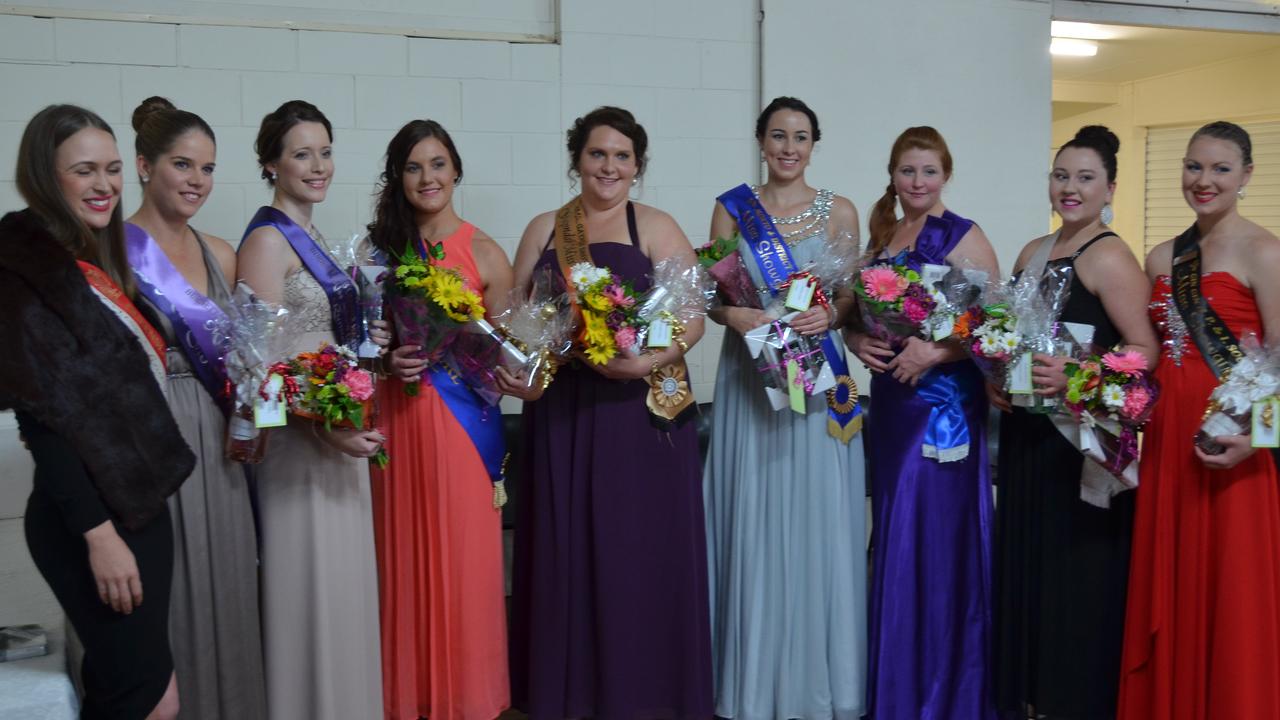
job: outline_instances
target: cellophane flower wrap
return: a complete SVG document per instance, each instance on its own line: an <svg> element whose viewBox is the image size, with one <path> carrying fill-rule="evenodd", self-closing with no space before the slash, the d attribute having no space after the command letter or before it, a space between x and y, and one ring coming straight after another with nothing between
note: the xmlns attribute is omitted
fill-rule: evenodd
<svg viewBox="0 0 1280 720"><path fill-rule="evenodd" d="M651 286L640 301L635 312L637 326L636 339L630 350L635 354L641 353L649 340L649 326L657 320L670 324L672 338L680 338L690 322L705 316L716 293L716 284L699 263L693 262L686 256L671 256L655 263L651 273Z"/></svg>
<svg viewBox="0 0 1280 720"><path fill-rule="evenodd" d="M1138 433L1149 420L1159 395L1159 387L1147 365L1145 357L1137 351L1114 351L1101 354L1089 353L1067 363L1064 370L1068 380L1063 396L1062 408L1091 432L1091 443L1097 444L1096 453L1101 456L1100 464L1118 478L1124 480L1125 469L1138 458Z"/></svg>
<svg viewBox="0 0 1280 720"><path fill-rule="evenodd" d="M513 289L508 296L507 309L490 321L482 318L471 322L445 352L445 359L452 371L488 403L495 404L500 400L496 368L500 366L513 376L524 379L526 388L539 384L545 389L551 382L555 372L572 347L574 316L562 278L549 267L535 274L529 290Z"/></svg>
<svg viewBox="0 0 1280 720"><path fill-rule="evenodd" d="M983 308L982 300L988 281L988 273L967 263L956 266L928 266L922 276L933 301L933 307L921 328L924 339L932 341L941 341L953 338L967 341L972 335L975 320L982 316ZM936 270L942 276L935 280L930 278L928 270Z"/></svg>
<svg viewBox="0 0 1280 720"><path fill-rule="evenodd" d="M411 248L406 248L387 275L386 300L394 321L398 344L419 346L418 355L432 362L440 361L448 345L464 331L467 324L484 318L485 312L482 298L468 287L461 275L455 270L443 267L421 257ZM419 383L405 384L406 393L416 395Z"/></svg>
<svg viewBox="0 0 1280 720"><path fill-rule="evenodd" d="M226 454L232 460L251 463L260 461L265 450L265 429L255 427L253 410L260 386L267 379L271 365L286 357L297 336L295 319L285 307L260 300L246 283L240 281L233 290L225 318L215 332L224 351L223 359L225 364L233 408L229 423Z"/></svg>
<svg viewBox="0 0 1280 720"><path fill-rule="evenodd" d="M1239 343L1243 354L1210 395L1204 418L1195 438L1196 443L1207 455L1219 454L1225 451L1225 447L1215 441L1214 437L1251 433L1254 403L1275 396L1280 389L1280 350L1264 346L1255 333L1246 333Z"/></svg>
<svg viewBox="0 0 1280 720"><path fill-rule="evenodd" d="M335 243L331 249L334 259L352 280L358 291L360 299L363 339L356 353L362 359L379 358L382 349L370 339L370 328L375 321L383 320L385 305L385 278L387 269L377 257L367 235L359 232L347 235L344 242Z"/></svg>
<svg viewBox="0 0 1280 720"><path fill-rule="evenodd" d="M577 340L588 360L594 364L603 365L623 351L632 348L636 343L641 325L637 317L639 299L630 282L623 280L609 269L585 262L581 262L570 267L570 281L580 310L582 323Z"/></svg>
<svg viewBox="0 0 1280 720"><path fill-rule="evenodd" d="M345 347L332 344L323 344L315 352L303 352L288 360L276 363L270 369L270 373L285 379L278 392L280 399L288 403L290 410L294 415L324 423L325 431L331 431L334 426L360 430L373 428L375 379L373 374L359 367L357 354ZM379 467L385 467L389 459L385 450L381 449L372 459ZM259 392L269 392L265 382Z"/></svg>
<svg viewBox="0 0 1280 720"><path fill-rule="evenodd" d="M722 303L729 306L762 309L758 292L752 279L744 264L743 256L739 248L741 240L740 234L736 233L729 238L717 238L695 250L699 263L715 282L717 295Z"/></svg>
<svg viewBox="0 0 1280 720"><path fill-rule="evenodd" d="M1059 327L1059 316L1069 296L1070 269L1049 266L1040 278L1033 278L1025 273L1002 284L989 286L976 308L971 307L962 322L970 328L971 342L965 343L976 364L993 384L1009 389L1009 367L1026 353L1054 353Z"/></svg>

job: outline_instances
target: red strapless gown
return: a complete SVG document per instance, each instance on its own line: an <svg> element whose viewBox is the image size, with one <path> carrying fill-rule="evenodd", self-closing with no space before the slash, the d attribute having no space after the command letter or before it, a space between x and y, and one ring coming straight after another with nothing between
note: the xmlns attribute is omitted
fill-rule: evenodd
<svg viewBox="0 0 1280 720"><path fill-rule="evenodd" d="M1229 471L1205 469L1193 452L1192 440L1217 380L1189 337L1179 366L1165 349L1155 372L1163 391L1145 435L1136 511L1119 704L1120 720L1280 720L1280 492L1271 453L1260 450ZM1237 337L1264 331L1253 293L1227 272L1204 275L1201 286L1206 299ZM1161 277L1154 290L1153 314L1160 321L1169 291L1168 278Z"/></svg>

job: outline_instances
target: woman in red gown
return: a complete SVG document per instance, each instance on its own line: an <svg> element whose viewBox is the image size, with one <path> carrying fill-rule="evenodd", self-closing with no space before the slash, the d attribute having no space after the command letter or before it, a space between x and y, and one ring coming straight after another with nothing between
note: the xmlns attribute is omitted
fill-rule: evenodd
<svg viewBox="0 0 1280 720"><path fill-rule="evenodd" d="M1178 239L1160 244L1148 257L1147 269L1155 284L1152 310L1164 343L1156 374L1163 392L1146 434L1137 501L1119 705L1119 720L1199 720L1280 718L1280 487L1271 453L1254 451L1249 435L1216 437L1226 451L1209 456L1192 443L1217 376L1197 344L1197 333L1205 329L1203 320L1185 322L1172 295L1170 275L1183 267L1192 288L1198 285L1203 301L1188 292L1184 305L1207 303L1210 321L1215 313L1238 340L1252 333L1271 342L1280 341L1280 239L1240 215L1237 207L1252 173L1251 143L1246 132L1232 123L1214 122L1193 134L1183 166L1183 196L1196 214L1195 225ZM1226 353L1210 350L1210 358Z"/></svg>

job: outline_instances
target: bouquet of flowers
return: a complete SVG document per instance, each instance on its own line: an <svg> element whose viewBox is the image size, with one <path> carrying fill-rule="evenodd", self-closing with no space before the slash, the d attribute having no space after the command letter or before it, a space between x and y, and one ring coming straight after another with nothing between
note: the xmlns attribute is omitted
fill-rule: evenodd
<svg viewBox="0 0 1280 720"><path fill-rule="evenodd" d="M742 254L739 248L741 238L740 234L736 233L729 238L717 238L695 250L699 263L715 281L717 293L722 302L730 306L761 309L758 291L743 262Z"/></svg>
<svg viewBox="0 0 1280 720"><path fill-rule="evenodd" d="M1223 377L1220 385L1212 391L1203 421L1195 437L1195 444L1208 455L1222 454L1226 448L1213 439L1219 436L1242 434L1252 434L1254 447L1275 447L1277 396L1280 387L1280 354L1274 349L1265 348L1255 334L1249 333L1240 341L1243 356Z"/></svg>
<svg viewBox="0 0 1280 720"><path fill-rule="evenodd" d="M270 413L259 400L258 390L269 374L269 368L277 360L286 356L295 337L294 322L286 308L259 300L247 284L240 282L234 287L225 323L214 331L225 349L224 360L232 398L232 410L227 428L226 457L232 461L252 464L261 462L266 448L266 428L283 424L283 415L270 419Z"/></svg>
<svg viewBox="0 0 1280 720"><path fill-rule="evenodd" d="M1149 419L1159 395L1159 388L1152 375L1147 371L1145 358L1135 350L1089 355L1066 364L1065 370L1068 380L1063 406L1080 424L1081 450L1130 487L1136 486L1136 471L1131 464L1138 456L1138 432Z"/></svg>
<svg viewBox="0 0 1280 720"><path fill-rule="evenodd" d="M327 432L334 426L361 429L373 426L374 375L359 367L357 355L346 347L326 343L314 352L304 352L289 360L272 364L268 380L258 389L265 399L283 401L296 416L323 422ZM383 448L371 460L380 467L385 467L389 459Z"/></svg>
<svg viewBox="0 0 1280 720"><path fill-rule="evenodd" d="M714 283L700 264L690 264L685 257L673 256L657 262L653 267L651 287L640 302L635 314L638 326L636 341L631 349L638 354L644 347L665 348L674 343L679 344L689 322L705 315L716 292Z"/></svg>
<svg viewBox="0 0 1280 720"><path fill-rule="evenodd" d="M860 269L854 287L862 315L863 327L870 334L881 339L890 341L922 334L924 326L937 304L931 293L924 285L919 264L911 260L909 253L905 250L888 261L873 262Z"/></svg>
<svg viewBox="0 0 1280 720"><path fill-rule="evenodd" d="M921 270L922 281L933 301L933 307L928 316L922 324L923 337L928 340L941 341L953 337L965 340L970 337L974 320L981 316L982 310L981 300L987 281L987 272L975 268L944 265L925 264Z"/></svg>
<svg viewBox="0 0 1280 720"><path fill-rule="evenodd" d="M457 271L443 267L421 258L410 247L397 259L397 263L387 282L386 298L394 320L399 343L420 346L420 355L434 361L441 357L445 348L458 337L468 323L485 317L482 298L466 286L464 280ZM417 395L418 383L405 385L406 394Z"/></svg>
<svg viewBox="0 0 1280 720"><path fill-rule="evenodd" d="M572 347L573 322L572 307L557 275L547 269L535 276L529 293L513 288L506 310L494 319L493 324L483 318L471 322L446 351L446 361L453 372L492 406L500 399L495 370L499 365L515 376L524 376L528 388L539 382L544 389L549 385L560 362Z"/></svg>
<svg viewBox="0 0 1280 720"><path fill-rule="evenodd" d="M636 344L641 323L637 316L638 298L630 282L624 281L607 268L583 262L570 267L570 281L581 311L582 327L578 338L588 359L594 364L603 365L624 349L632 348Z"/></svg>

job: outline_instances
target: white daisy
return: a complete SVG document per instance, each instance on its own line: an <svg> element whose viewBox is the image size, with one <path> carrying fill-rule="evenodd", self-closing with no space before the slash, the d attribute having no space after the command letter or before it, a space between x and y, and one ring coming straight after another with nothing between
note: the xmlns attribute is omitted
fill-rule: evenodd
<svg viewBox="0 0 1280 720"><path fill-rule="evenodd" d="M1107 408L1114 409L1118 409L1123 408L1125 401L1125 392L1121 386L1114 384L1105 384L1102 388L1102 401Z"/></svg>

